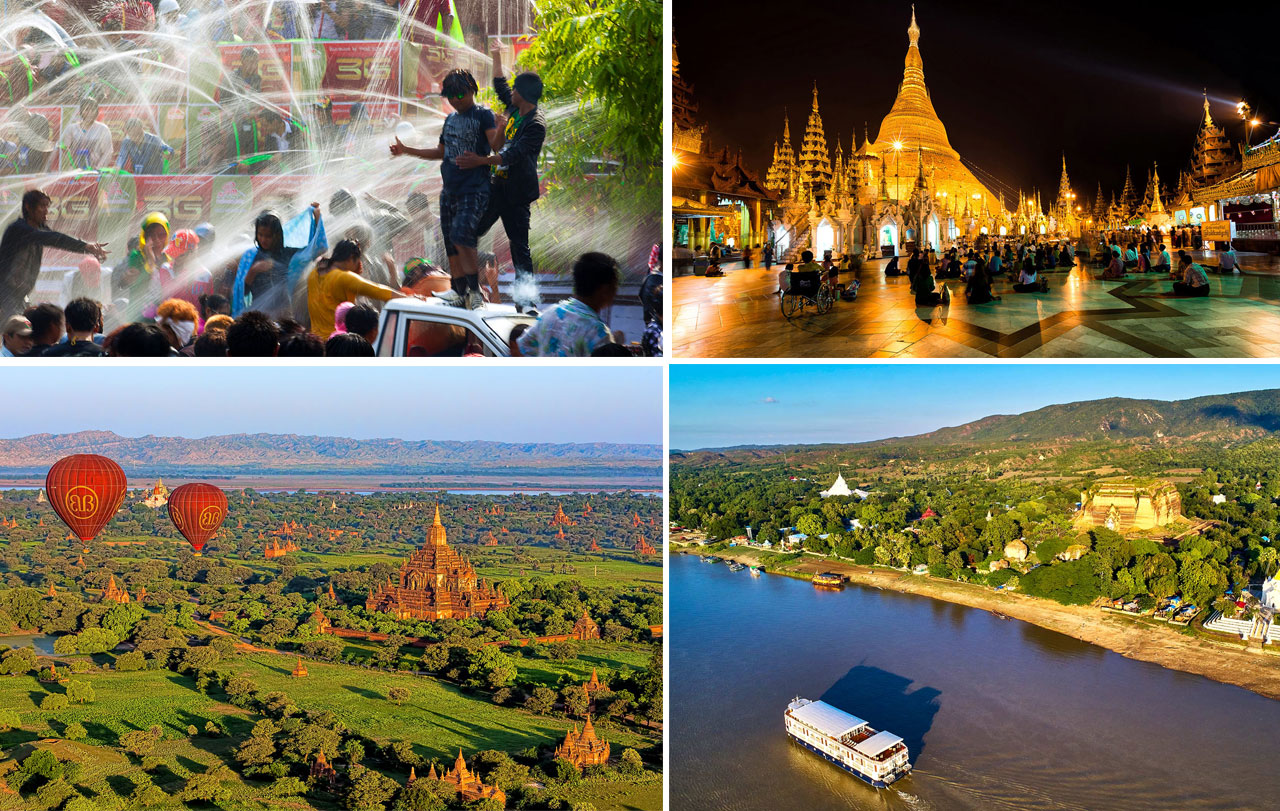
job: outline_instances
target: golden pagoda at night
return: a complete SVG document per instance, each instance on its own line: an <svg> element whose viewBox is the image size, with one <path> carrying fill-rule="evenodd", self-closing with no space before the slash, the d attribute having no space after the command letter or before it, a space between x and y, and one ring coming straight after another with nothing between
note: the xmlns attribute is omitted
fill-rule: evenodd
<svg viewBox="0 0 1280 811"><path fill-rule="evenodd" d="M935 192L945 192L947 197L957 201L972 200L976 193L980 198L971 205L979 210L984 206L995 209L998 196L981 183L961 161L959 153L951 146L945 127L934 109L924 77L923 61L919 47L920 32L913 5L911 23L908 29L909 45L905 58L903 78L890 111L882 121L875 142L861 145L856 154L883 159L889 196L895 200L907 200L911 195L916 179L917 158L921 159L931 177Z"/></svg>

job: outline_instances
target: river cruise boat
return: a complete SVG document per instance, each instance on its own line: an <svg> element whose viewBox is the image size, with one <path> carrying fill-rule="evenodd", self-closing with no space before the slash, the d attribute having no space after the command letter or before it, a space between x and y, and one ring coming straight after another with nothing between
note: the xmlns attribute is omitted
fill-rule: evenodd
<svg viewBox="0 0 1280 811"><path fill-rule="evenodd" d="M733 561L729 566L730 571L740 571L746 567L739 562Z"/></svg>
<svg viewBox="0 0 1280 811"><path fill-rule="evenodd" d="M823 702L798 697L788 704L784 717L786 731L792 740L877 788L886 788L896 781L908 775L911 769L907 747L901 738L886 731L876 731L865 721Z"/></svg>
<svg viewBox="0 0 1280 811"><path fill-rule="evenodd" d="M844 576L837 573L829 572L822 572L814 574L811 581L814 585L821 586L839 587L844 585Z"/></svg>
<svg viewBox="0 0 1280 811"><path fill-rule="evenodd" d="M750 574L754 577L758 577L762 575L763 571L763 566L751 566L749 568Z"/></svg>

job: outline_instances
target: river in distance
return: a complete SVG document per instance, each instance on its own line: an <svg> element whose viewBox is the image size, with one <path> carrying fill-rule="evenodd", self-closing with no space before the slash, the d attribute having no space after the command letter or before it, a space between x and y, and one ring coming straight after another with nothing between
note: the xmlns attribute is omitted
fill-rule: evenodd
<svg viewBox="0 0 1280 811"><path fill-rule="evenodd" d="M1035 625L924 597L858 586L826 591L794 578L729 571L724 564L702 563L696 555L670 556L670 804L675 811L774 809L1280 809L1280 702L1204 678L1136 661ZM910 776L880 792L788 740L782 723L785 706L795 696L825 701L905 739L914 769Z"/></svg>

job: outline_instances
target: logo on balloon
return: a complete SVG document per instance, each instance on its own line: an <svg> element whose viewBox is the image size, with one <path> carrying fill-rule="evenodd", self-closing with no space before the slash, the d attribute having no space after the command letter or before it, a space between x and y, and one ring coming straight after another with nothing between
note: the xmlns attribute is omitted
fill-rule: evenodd
<svg viewBox="0 0 1280 811"><path fill-rule="evenodd" d="M199 526L201 530L213 530L217 528L223 519L222 510L215 506L207 506L201 512L198 519Z"/></svg>
<svg viewBox="0 0 1280 811"><path fill-rule="evenodd" d="M86 519L94 516L97 512L100 504L98 496L91 488L82 485L70 488L65 498L65 507L73 517L80 519Z"/></svg>

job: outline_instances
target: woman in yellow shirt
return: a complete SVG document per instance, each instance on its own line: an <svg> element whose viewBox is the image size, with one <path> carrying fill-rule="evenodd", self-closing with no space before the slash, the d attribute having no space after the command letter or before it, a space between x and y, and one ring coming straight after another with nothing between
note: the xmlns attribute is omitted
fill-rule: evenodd
<svg viewBox="0 0 1280 811"><path fill-rule="evenodd" d="M322 339L327 339L335 330L335 311L338 305L344 302L353 302L359 295L385 302L406 295L402 291L366 280L360 275L362 268L362 252L358 241L347 239L338 242L330 256L319 261L309 274L307 280L307 298L311 324L311 331Z"/></svg>

